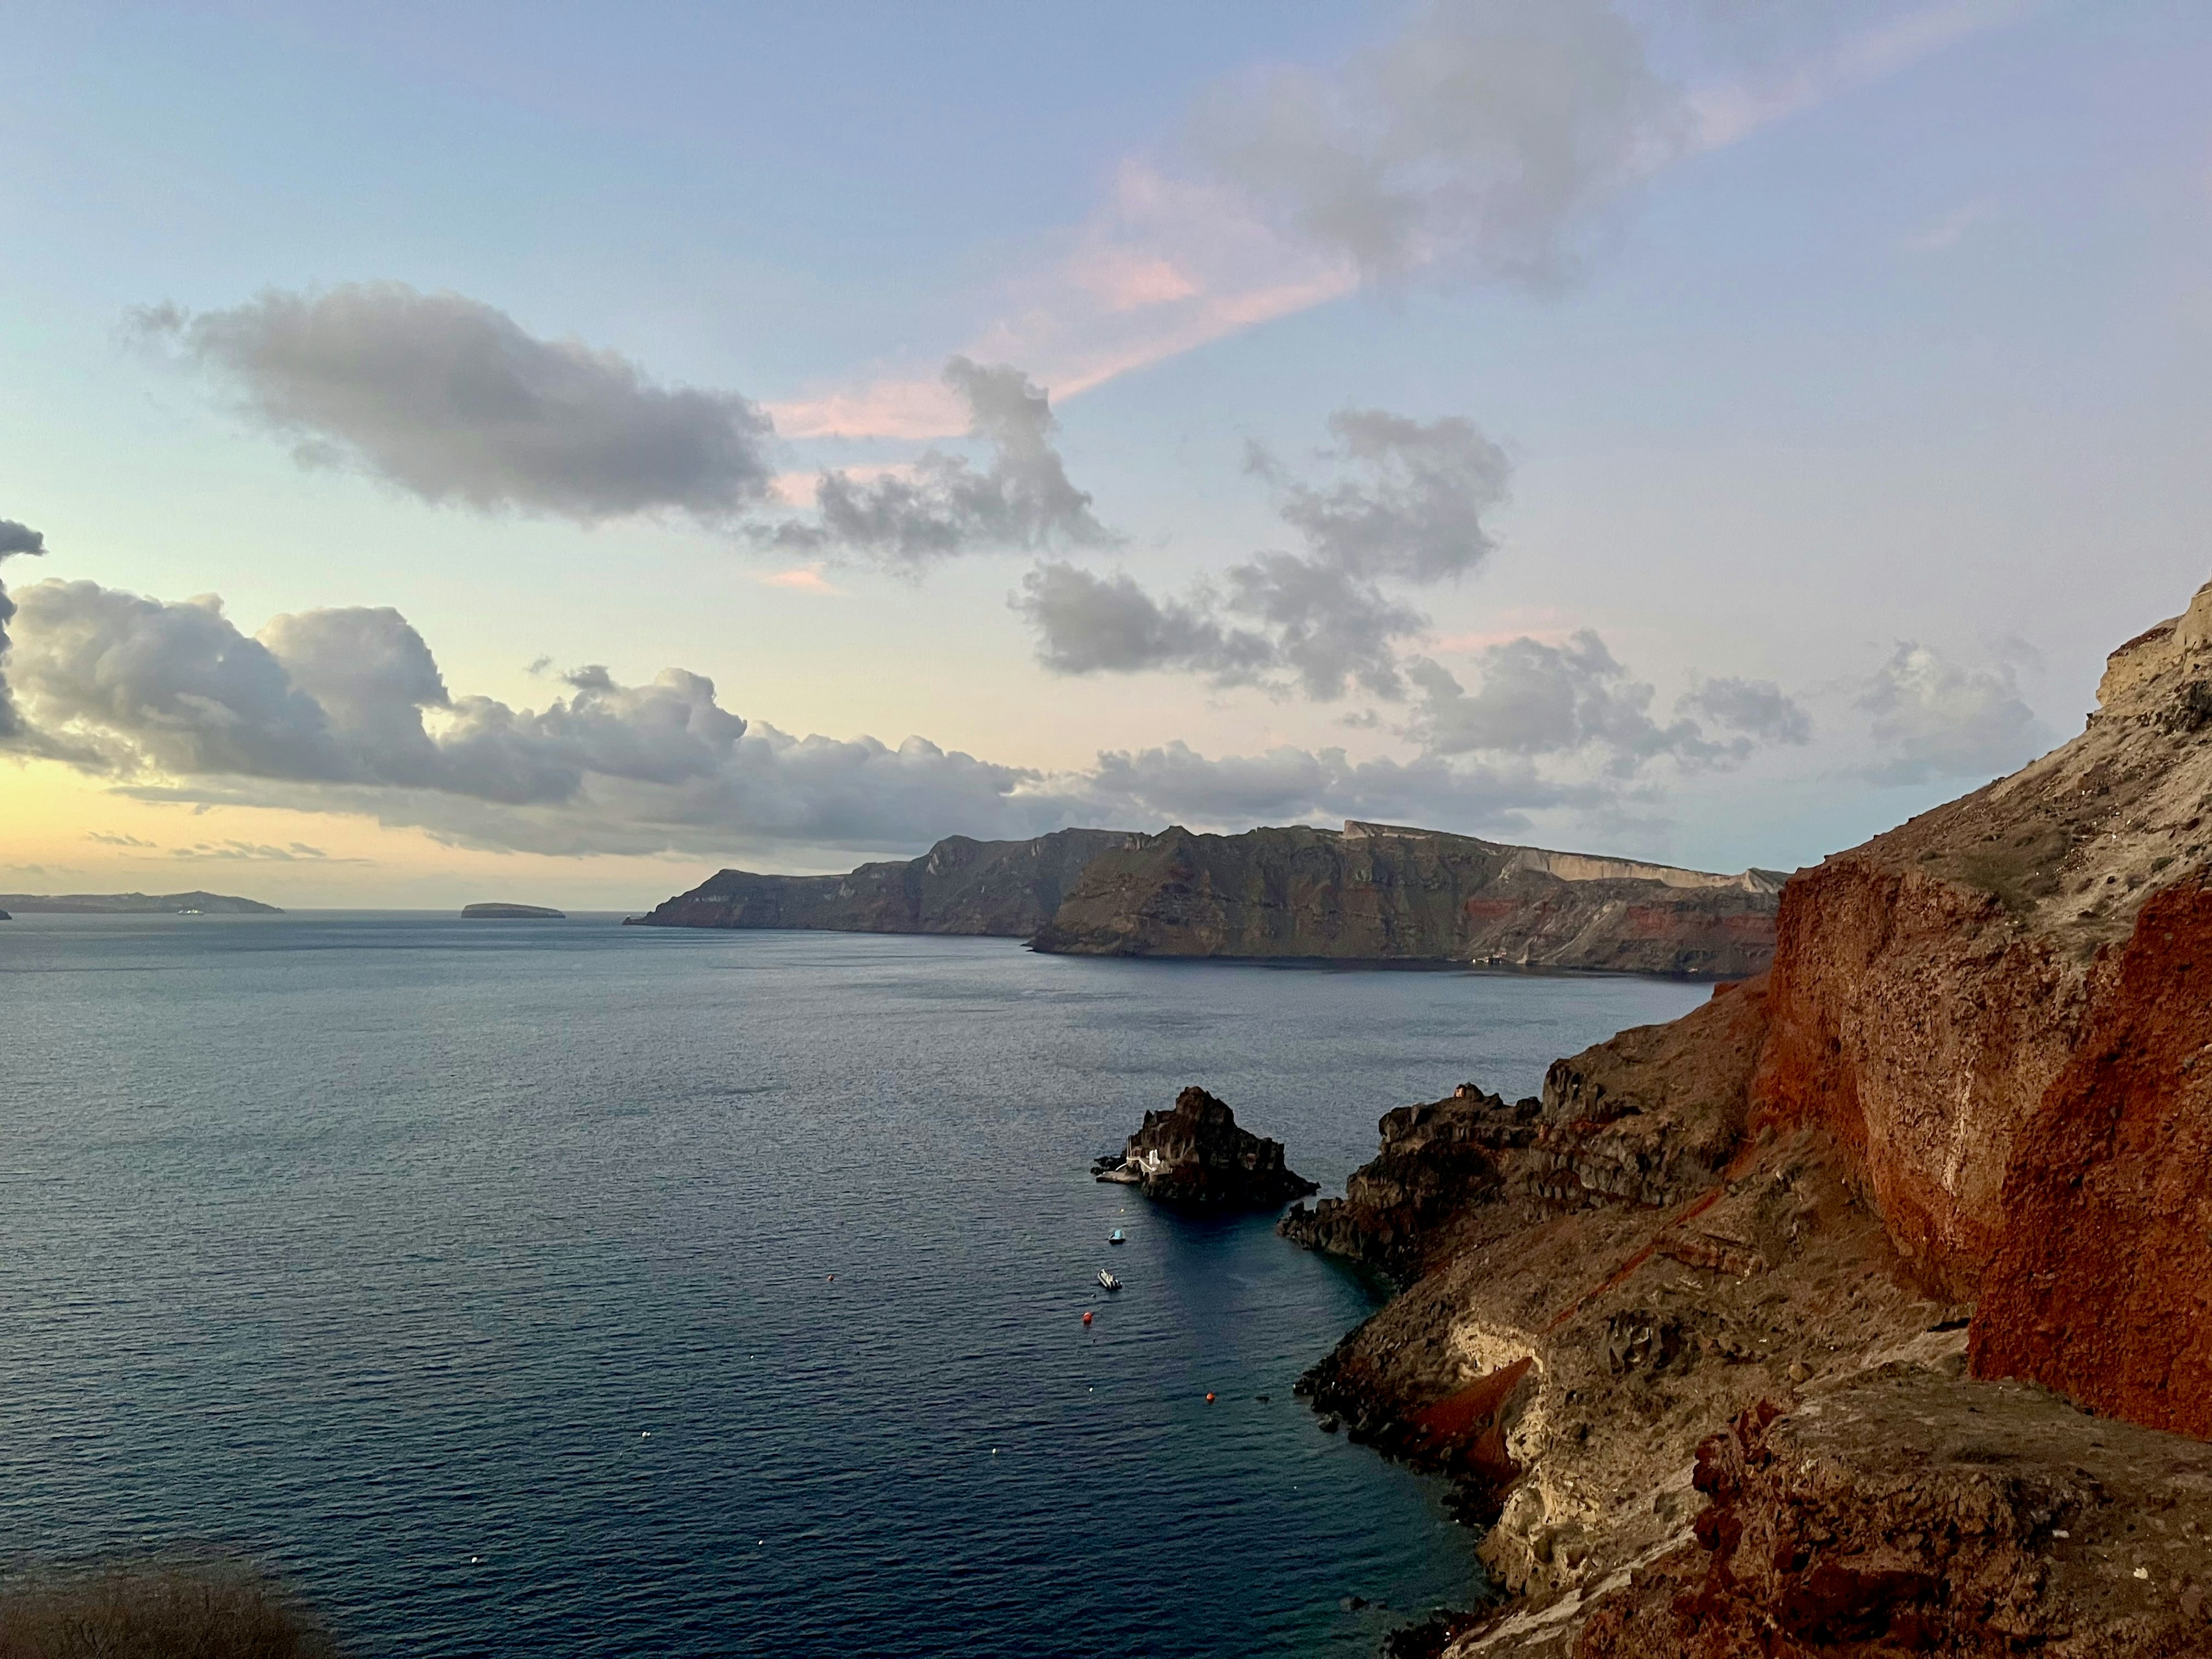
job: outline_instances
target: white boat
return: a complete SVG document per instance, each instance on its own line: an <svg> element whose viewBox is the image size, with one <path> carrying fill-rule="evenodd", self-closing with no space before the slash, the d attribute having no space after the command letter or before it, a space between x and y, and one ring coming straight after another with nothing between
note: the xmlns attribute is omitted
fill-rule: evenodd
<svg viewBox="0 0 2212 1659"><path fill-rule="evenodd" d="M1121 1287L1121 1282L1110 1271L1101 1269L1097 1276L1097 1281L1100 1287L1109 1292L1118 1291Z"/></svg>

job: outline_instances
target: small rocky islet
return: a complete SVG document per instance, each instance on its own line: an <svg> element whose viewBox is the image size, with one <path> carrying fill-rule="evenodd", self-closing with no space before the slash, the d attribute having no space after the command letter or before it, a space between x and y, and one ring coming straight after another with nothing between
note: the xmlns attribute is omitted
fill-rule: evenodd
<svg viewBox="0 0 2212 1659"><path fill-rule="evenodd" d="M1184 1087L1171 1109L1146 1111L1140 1129L1129 1137L1121 1153L1109 1153L1095 1162L1092 1173L1098 1181L1137 1186L1150 1199L1170 1204L1214 1210L1269 1209L1318 1190L1318 1185L1287 1168L1283 1143L1252 1133L1236 1124L1231 1107L1200 1086Z"/></svg>

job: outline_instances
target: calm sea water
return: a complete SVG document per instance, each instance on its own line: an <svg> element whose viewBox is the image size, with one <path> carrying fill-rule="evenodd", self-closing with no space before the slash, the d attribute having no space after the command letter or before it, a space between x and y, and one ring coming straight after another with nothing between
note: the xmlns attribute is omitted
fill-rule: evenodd
<svg viewBox="0 0 2212 1659"><path fill-rule="evenodd" d="M1389 1624L1470 1593L1480 1570L1434 1486L1318 1430L1291 1382L1374 1304L1371 1284L1273 1237L1270 1218L1184 1219L1088 1179L1087 1164L1189 1081L1206 1084L1328 1189L1372 1151L1377 1115L1470 1078L1511 1094L1534 1091L1546 1062L1626 1024L1673 1017L1704 993L1653 981L1108 962L1036 957L1008 942L621 929L603 918L510 925L389 914L274 918L18 918L0 936L0 1561L191 1543L243 1552L300 1583L360 1654L1367 1655ZM1110 1264L1127 1287L1110 1300L1089 1282Z"/></svg>

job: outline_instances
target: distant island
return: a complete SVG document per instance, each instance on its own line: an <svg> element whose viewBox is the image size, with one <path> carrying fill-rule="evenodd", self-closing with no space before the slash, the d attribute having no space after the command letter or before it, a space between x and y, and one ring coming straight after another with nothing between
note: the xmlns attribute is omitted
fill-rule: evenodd
<svg viewBox="0 0 2212 1659"><path fill-rule="evenodd" d="M463 918L471 920L566 920L565 913L555 908L522 904L499 902L481 902L465 905L461 913Z"/></svg>
<svg viewBox="0 0 2212 1659"><path fill-rule="evenodd" d="M961 934L1026 938L1040 953L1352 962L1455 963L1515 969L1625 971L1725 980L1762 971L1772 959L1781 873L1753 870L1728 876L1628 860L1508 845L1428 830L1350 821L1340 830L1301 826L1257 829L1236 836L1070 829L1022 842L945 839L921 859L865 865L843 876L776 876L726 869L656 908L633 925Z"/></svg>
<svg viewBox="0 0 2212 1659"><path fill-rule="evenodd" d="M0 894L0 908L25 914L166 914L282 915L281 908L245 898L201 891L156 896L139 893L102 895L83 894L58 895Z"/></svg>

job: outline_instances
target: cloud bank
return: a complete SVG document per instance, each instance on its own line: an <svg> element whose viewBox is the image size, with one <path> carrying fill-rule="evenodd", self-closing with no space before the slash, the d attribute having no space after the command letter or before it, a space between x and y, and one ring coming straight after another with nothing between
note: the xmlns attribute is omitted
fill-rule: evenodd
<svg viewBox="0 0 2212 1659"><path fill-rule="evenodd" d="M1504 452L1468 422L1453 416L1425 422L1378 410L1348 409L1331 417L1332 458L1343 474L1325 486L1297 479L1255 445L1247 467L1280 492L1279 516L1302 544L1302 551L1260 551L1181 599L1151 595L1124 573L1102 576L1063 562L1042 562L1028 574L1015 606L1036 632L1038 660L1051 672L1072 675L1166 670L1200 674L1219 684L1262 684L1327 702L1356 687L1389 699L1404 695L1398 643L1425 628L1427 619L1401 592L1458 580L1478 567L1495 548L1483 516L1504 499L1511 467Z"/></svg>
<svg viewBox="0 0 2212 1659"><path fill-rule="evenodd" d="M248 635L211 596L173 603L77 581L47 580L22 591L11 672L33 747L144 799L362 814L470 846L565 855L667 853L721 858L744 848L907 849L951 833L1013 839L1077 823L1243 830L1254 823L1376 817L1493 835L1526 832L1532 812L1566 811L1603 821L1651 802L1655 762L1685 767L1734 763L1749 741L1712 737L1686 720L1661 728L1644 711L1650 698L1589 635L1563 648L1523 641L1498 648L1473 692L1432 665L1415 664L1421 750L1408 760L1282 746L1259 756L1208 757L1180 743L1099 754L1091 768L1060 771L998 764L911 736L895 748L870 738L795 737L720 707L711 680L678 668L634 686L593 665L565 675L562 692L536 709L450 692L428 644L396 610L359 607L283 614Z"/></svg>
<svg viewBox="0 0 2212 1659"><path fill-rule="evenodd" d="M352 469L430 502L568 519L587 525L639 513L672 512L716 523L766 499L770 421L755 404L733 393L662 385L617 353L532 335L496 307L453 292L424 293L401 283L374 281L306 294L270 290L234 309L191 313L167 304L135 313L134 327L145 341L168 348L232 389L246 419L292 441L301 465Z"/></svg>

